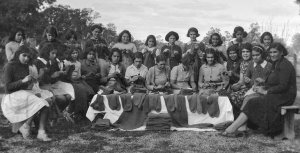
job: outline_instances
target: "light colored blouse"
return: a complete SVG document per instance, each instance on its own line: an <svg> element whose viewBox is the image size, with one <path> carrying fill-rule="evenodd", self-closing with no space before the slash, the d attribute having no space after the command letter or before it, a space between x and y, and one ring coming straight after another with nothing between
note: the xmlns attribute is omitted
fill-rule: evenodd
<svg viewBox="0 0 300 153"><path fill-rule="evenodd" d="M167 65L166 68L164 70L160 70L157 66L154 66L150 68L146 76L146 83L148 86L153 85L153 86L158 85L165 85L169 80L170 73L170 69Z"/></svg>
<svg viewBox="0 0 300 153"><path fill-rule="evenodd" d="M180 65L173 67L173 69L171 71L170 79L171 81L175 81L177 85L181 87L182 88L191 88L189 84L189 82L194 82L194 73L192 68L189 68L189 70L185 71L182 64L178 64Z"/></svg>
<svg viewBox="0 0 300 153"><path fill-rule="evenodd" d="M20 46L20 44L14 41L10 41L10 42L6 44L5 49L6 56L8 61L11 61L14 57L15 53L18 49Z"/></svg>
<svg viewBox="0 0 300 153"><path fill-rule="evenodd" d="M218 63L215 64L211 66L206 64L205 64L201 66L199 74L199 81L200 79L200 78L204 81L200 82L199 83L199 84L202 83L212 81L220 81L221 83L222 79L222 73L225 72L225 67L222 65Z"/></svg>
<svg viewBox="0 0 300 153"><path fill-rule="evenodd" d="M148 71L148 68L146 66L142 65L140 66L142 67L138 68L132 64L132 65L129 66L126 70L125 77L126 79L130 79L130 77L139 75L140 76L144 78L146 78L146 75Z"/></svg>

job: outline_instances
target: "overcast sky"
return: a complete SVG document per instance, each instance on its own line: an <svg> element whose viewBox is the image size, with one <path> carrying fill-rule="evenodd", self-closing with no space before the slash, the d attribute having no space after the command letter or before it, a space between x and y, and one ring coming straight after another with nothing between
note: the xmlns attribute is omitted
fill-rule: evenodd
<svg viewBox="0 0 300 153"><path fill-rule="evenodd" d="M91 8L100 13L101 18L95 21L105 25L108 23L113 23L116 25L118 33L125 29L129 30L136 39L145 40L149 34L160 35L164 37L171 30L178 32L182 41L186 42L189 40L186 36L187 30L191 27L195 27L199 30L200 36L199 41L204 36L208 30L212 27L220 28L222 32L226 31L233 32L234 27L238 25L243 26L246 31L249 31L249 27L251 23L258 22L262 27L260 32L267 31L279 34L277 35L289 38L294 34L300 30L300 23L299 6L294 3L294 0L211 0L57 0L57 4L69 5L73 8Z"/></svg>

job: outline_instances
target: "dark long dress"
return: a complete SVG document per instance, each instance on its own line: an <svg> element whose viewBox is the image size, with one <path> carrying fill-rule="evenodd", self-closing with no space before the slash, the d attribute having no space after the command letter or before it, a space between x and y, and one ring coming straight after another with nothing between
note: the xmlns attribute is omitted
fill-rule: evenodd
<svg viewBox="0 0 300 153"><path fill-rule="evenodd" d="M274 63L273 64L273 68L269 76L266 81L266 85L267 93L266 95L251 99L245 106L242 111L247 115L249 121L257 126L261 129L264 134L273 136L282 132L283 128L283 116L280 115L281 106L285 106L293 104L297 93L296 84L296 77L295 70L292 64L285 58L281 58L281 59Z"/></svg>

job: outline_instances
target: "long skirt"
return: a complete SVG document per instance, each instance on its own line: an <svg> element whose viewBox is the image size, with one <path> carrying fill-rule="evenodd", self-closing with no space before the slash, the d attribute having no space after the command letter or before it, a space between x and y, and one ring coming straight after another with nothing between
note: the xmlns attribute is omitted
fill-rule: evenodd
<svg viewBox="0 0 300 153"><path fill-rule="evenodd" d="M34 115L45 106L49 107L48 103L45 99L37 97L31 90L21 90L5 95L2 100L1 105L1 109L2 107L3 115L12 123L17 125L13 128L13 132L16 132L22 124L18 124L18 123L22 123Z"/></svg>
<svg viewBox="0 0 300 153"><path fill-rule="evenodd" d="M264 134L273 136L282 132L283 128L283 121L284 123L283 117L280 112L281 112L281 106L285 106L292 105L295 99L296 95L286 94L267 94L267 95L256 97L249 100L248 102L242 110L247 116L249 121L254 124L260 128Z"/></svg>

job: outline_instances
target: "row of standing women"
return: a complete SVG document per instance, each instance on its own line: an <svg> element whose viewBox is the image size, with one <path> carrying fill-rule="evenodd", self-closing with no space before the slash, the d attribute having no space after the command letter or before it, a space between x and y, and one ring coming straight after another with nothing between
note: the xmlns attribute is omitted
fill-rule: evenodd
<svg viewBox="0 0 300 153"><path fill-rule="evenodd" d="M92 36L86 41L82 52L79 44L75 43L77 39L75 32L69 32L66 36L67 42L63 45L57 38L57 30L50 25L45 31L45 40L40 44L38 53L34 49L24 46L24 31L20 29L13 33L6 47L6 55L9 62L5 67L4 81L7 95L3 98L2 109L4 114L13 125L13 132L20 131L25 139L30 136L30 126L35 114L39 111L40 117L39 128L37 138L46 141L52 140L47 136L45 129L48 111L51 118L55 118L57 111L63 111L64 116L70 121L74 122L74 118L84 116L88 103L94 94L98 92L99 88L107 94L118 92L150 92L179 93L186 94L198 91L202 94L207 94L218 92L228 96L233 106L237 119L222 135L229 136L248 121L263 129L266 134L278 134L282 129L282 119L279 113L280 106L292 104L296 96L295 77L295 71L291 63L283 57L288 53L281 43L274 43L271 33L265 32L261 37L262 45L255 45L245 42L246 33L242 27L236 27L233 34L234 40L229 43L228 48L224 47L220 35L216 33L212 34L209 41L209 45L205 46L202 42L197 41L198 33L197 28L189 28L187 35L192 40L185 44L183 49L174 43L179 39L179 35L173 31L169 32L164 39L169 42L160 49L156 47L156 38L152 35L148 36L143 50L139 51L131 41L131 35L129 31L125 30L119 34L118 42L109 49L108 45L100 36L102 30L101 26L95 25L91 29ZM258 105L262 109L255 109Z"/></svg>

